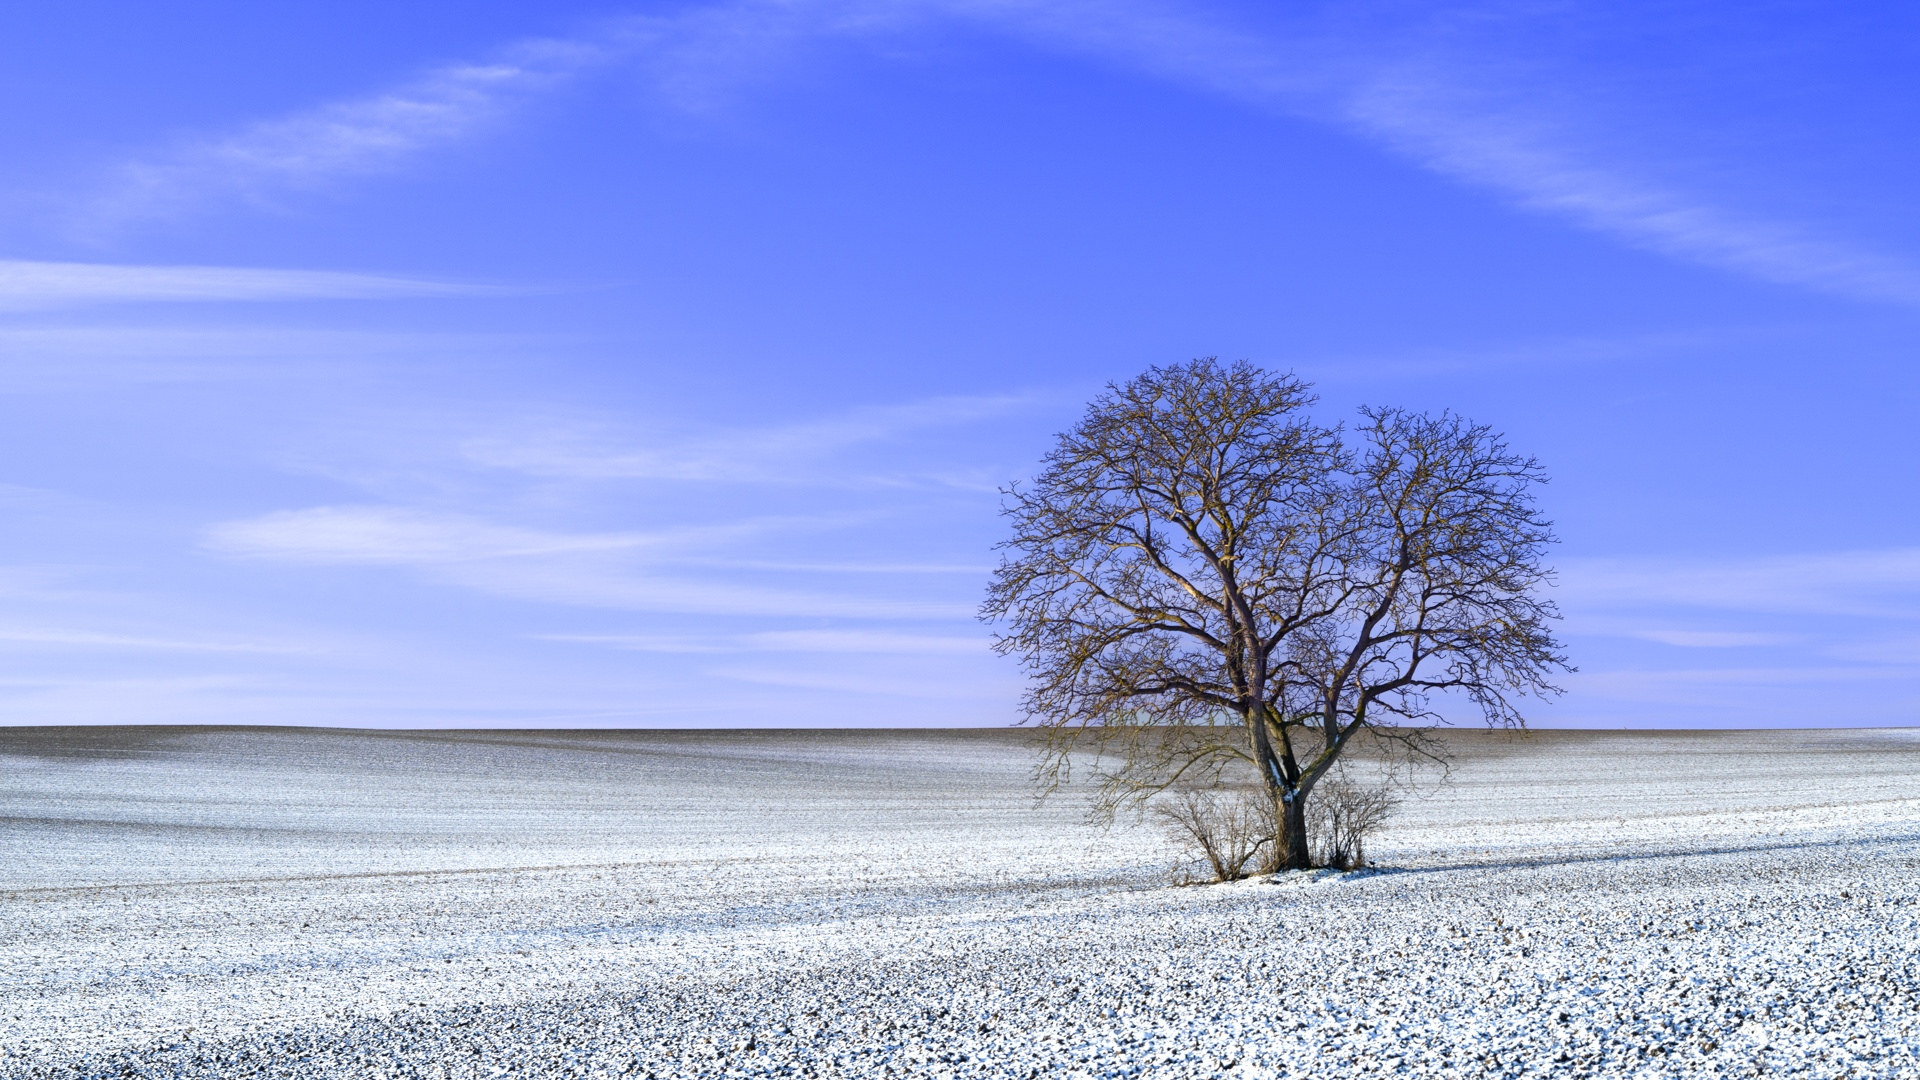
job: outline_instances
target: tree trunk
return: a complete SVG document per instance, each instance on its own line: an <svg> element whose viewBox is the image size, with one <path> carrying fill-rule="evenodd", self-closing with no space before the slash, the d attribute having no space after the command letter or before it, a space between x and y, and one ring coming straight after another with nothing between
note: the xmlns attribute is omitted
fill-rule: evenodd
<svg viewBox="0 0 1920 1080"><path fill-rule="evenodd" d="M1290 802L1275 791L1277 833L1276 840L1277 870L1308 869L1312 866L1308 844L1305 813L1306 797L1298 793Z"/></svg>

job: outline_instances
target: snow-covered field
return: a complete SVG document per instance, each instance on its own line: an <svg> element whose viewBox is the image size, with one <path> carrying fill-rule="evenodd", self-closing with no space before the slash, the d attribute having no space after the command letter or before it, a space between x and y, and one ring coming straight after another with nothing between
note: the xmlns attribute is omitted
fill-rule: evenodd
<svg viewBox="0 0 1920 1080"><path fill-rule="evenodd" d="M1383 870L1193 888L1168 886L1169 849L1151 825L1092 830L1068 798L1034 809L1025 777L1032 757L1019 732L518 733L153 729L0 729L0 1073L11 1076L994 1076L1697 1075L1920 1076L1920 731L1458 734L1452 783L1407 805L1371 849Z"/></svg>

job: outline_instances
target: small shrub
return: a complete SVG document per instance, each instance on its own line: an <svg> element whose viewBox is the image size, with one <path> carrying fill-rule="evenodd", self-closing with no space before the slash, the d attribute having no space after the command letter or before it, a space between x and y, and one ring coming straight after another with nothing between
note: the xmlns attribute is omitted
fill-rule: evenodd
<svg viewBox="0 0 1920 1080"><path fill-rule="evenodd" d="M1326 776L1312 789L1306 809L1310 851L1318 852L1321 865L1343 870L1367 865L1364 843L1399 806L1400 800L1386 780L1367 785L1355 780L1342 769Z"/></svg>
<svg viewBox="0 0 1920 1080"><path fill-rule="evenodd" d="M1274 833L1270 801L1263 790L1225 794L1215 791L1190 790L1180 792L1154 805L1154 813L1163 823L1169 838L1199 856L1191 864L1205 863L1218 883L1246 877L1245 868L1263 846L1271 845ZM1176 868L1176 880L1183 884L1192 879L1183 866Z"/></svg>

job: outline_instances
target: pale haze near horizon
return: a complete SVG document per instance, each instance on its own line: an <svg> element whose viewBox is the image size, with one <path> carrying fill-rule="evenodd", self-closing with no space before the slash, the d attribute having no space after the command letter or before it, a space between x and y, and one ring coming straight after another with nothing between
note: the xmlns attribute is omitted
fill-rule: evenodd
<svg viewBox="0 0 1920 1080"><path fill-rule="evenodd" d="M0 724L221 723L363 726L992 726L1015 721L1022 676L974 617L1001 533L996 487L1024 476L1105 382L1199 355L1249 360L1313 380L1330 423L1369 403L1457 411L1498 428L1549 471L1569 694L1524 710L1540 726L1695 728L1913 725L1920 710L1920 544L1911 460L1920 337L1920 229L1913 219L1917 13L1898 5L1304 5L1281 18L1254 4L794 3L647 5L93 5L9 13L0 94L10 150L0 167L0 509Z"/></svg>

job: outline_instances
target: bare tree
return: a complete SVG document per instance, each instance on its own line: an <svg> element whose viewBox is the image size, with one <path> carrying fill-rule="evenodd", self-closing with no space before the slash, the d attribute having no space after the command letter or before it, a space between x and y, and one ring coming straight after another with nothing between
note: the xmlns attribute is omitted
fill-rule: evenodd
<svg viewBox="0 0 1920 1080"><path fill-rule="evenodd" d="M1052 787L1066 780L1074 752L1092 750L1100 764L1097 809L1107 815L1174 785L1213 782L1235 760L1254 765L1274 802L1282 866L1310 866L1304 806L1313 786L1363 730L1420 746L1408 725L1433 720L1426 693L1462 689L1497 722L1519 722L1507 694L1550 690L1543 671L1562 662L1543 626L1555 613L1532 593L1547 575L1536 563L1551 534L1533 512L1529 489L1541 479L1535 462L1515 458L1482 427L1388 410L1367 411L1369 450L1357 459L1341 445L1341 433L1309 419L1310 388L1294 377L1208 359L1150 371L1097 397L1078 426L1062 435L1031 486L1006 488L1003 511L1013 526L981 616L1006 624L995 647L1021 657L1031 679L1025 712L1049 736L1038 775Z"/></svg>

